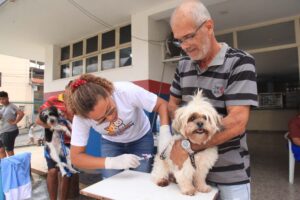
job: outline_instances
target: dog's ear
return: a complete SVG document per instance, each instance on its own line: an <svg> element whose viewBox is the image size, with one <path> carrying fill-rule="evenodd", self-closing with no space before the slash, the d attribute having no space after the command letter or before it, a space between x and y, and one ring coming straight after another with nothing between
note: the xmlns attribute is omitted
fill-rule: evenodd
<svg viewBox="0 0 300 200"><path fill-rule="evenodd" d="M175 112L175 117L172 123L172 128L175 132L180 133L180 130L182 126L183 122L182 118L183 114L183 108L178 108Z"/></svg>
<svg viewBox="0 0 300 200"><path fill-rule="evenodd" d="M47 119L49 115L49 111L47 107L46 109L42 110L39 114L39 116L40 120L44 123L47 123Z"/></svg>
<svg viewBox="0 0 300 200"><path fill-rule="evenodd" d="M58 109L54 106L50 106L52 107L49 107L49 110L54 113L58 113Z"/></svg>

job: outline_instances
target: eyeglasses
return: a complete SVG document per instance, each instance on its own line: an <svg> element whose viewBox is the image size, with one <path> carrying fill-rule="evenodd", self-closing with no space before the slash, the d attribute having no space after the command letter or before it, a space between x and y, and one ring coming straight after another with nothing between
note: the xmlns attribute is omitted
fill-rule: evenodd
<svg viewBox="0 0 300 200"><path fill-rule="evenodd" d="M116 110L116 107L113 107L108 110L106 112L104 116L98 119L97 120L98 125L103 123L107 118L108 117L112 115Z"/></svg>
<svg viewBox="0 0 300 200"><path fill-rule="evenodd" d="M100 118L96 120L98 125L102 123L110 116L114 113L116 112L116 107L113 105L109 105L109 106L106 110L105 114Z"/></svg>
<svg viewBox="0 0 300 200"><path fill-rule="evenodd" d="M206 20L198 26L194 32L186 35L181 39L175 39L173 40L173 44L178 47L181 47L182 44L186 42L191 41L196 35L198 31L206 22L208 20Z"/></svg>

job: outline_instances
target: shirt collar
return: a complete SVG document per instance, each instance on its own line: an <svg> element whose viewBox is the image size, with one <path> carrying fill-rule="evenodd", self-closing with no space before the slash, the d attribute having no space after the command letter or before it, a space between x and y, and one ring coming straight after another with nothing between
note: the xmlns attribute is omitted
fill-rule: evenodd
<svg viewBox="0 0 300 200"><path fill-rule="evenodd" d="M220 43L221 45L221 49L219 51L210 63L209 62L208 68L207 68L203 71L198 67L198 65L199 61L193 61L193 63L195 67L198 72L199 73L206 71L209 67L214 66L216 66L223 65L225 61L225 57L228 47L229 46L225 43Z"/></svg>

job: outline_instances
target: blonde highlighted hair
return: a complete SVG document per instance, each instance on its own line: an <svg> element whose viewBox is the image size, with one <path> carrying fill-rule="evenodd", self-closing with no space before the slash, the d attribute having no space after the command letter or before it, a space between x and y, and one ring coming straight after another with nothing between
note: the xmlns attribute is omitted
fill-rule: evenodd
<svg viewBox="0 0 300 200"><path fill-rule="evenodd" d="M113 83L104 78L98 77L91 74L82 74L79 78L74 80L71 85L67 88L65 93L66 97L66 104L69 110L71 110L75 114L83 117L88 119L88 113L92 111L94 107L100 99L105 99L113 94L114 88Z"/></svg>

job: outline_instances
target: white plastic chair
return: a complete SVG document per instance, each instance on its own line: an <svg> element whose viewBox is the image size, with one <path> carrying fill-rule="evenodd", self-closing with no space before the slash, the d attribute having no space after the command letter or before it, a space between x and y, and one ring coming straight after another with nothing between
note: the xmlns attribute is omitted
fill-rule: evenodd
<svg viewBox="0 0 300 200"><path fill-rule="evenodd" d="M289 183L292 184L294 183L294 174L295 164L295 160L292 150L292 143L290 139L288 137L289 132L287 132L284 136L287 140L288 141L289 157Z"/></svg>

